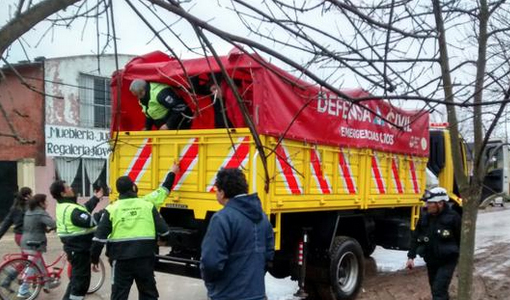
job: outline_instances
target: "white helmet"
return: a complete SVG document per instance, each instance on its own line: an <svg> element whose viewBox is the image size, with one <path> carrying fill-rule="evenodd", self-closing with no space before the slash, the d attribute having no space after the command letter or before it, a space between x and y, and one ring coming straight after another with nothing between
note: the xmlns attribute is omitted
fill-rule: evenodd
<svg viewBox="0 0 510 300"><path fill-rule="evenodd" d="M435 203L442 201L448 202L449 201L449 197L447 192L445 188L439 187L435 187L433 188L425 191L425 192L421 199L427 202L437 202Z"/></svg>

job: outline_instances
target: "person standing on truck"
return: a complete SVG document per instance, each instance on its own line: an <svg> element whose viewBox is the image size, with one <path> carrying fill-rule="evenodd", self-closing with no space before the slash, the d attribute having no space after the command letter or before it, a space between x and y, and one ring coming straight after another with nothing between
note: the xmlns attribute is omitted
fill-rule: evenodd
<svg viewBox="0 0 510 300"><path fill-rule="evenodd" d="M212 217L205 236L202 242L200 266L202 277L208 292L208 296L213 300L224 299L249 300L260 300L265 299L265 289L264 278L267 267L273 259L274 253L274 236L272 226L262 209L260 200L256 194L248 195L248 185L244 174L240 169L228 168L219 171L216 177L215 187L217 200L224 208L217 212Z"/></svg>
<svg viewBox="0 0 510 300"><path fill-rule="evenodd" d="M192 111L181 97L168 85L162 83L148 82L142 79L136 79L131 82L130 89L131 93L139 99L139 103L142 108L142 112L146 115L146 120L144 130L151 130L153 125L162 130L166 129L170 130L183 129L187 129L191 128Z"/></svg>
<svg viewBox="0 0 510 300"><path fill-rule="evenodd" d="M72 188L64 180L56 180L50 187L50 193L57 200L56 212L57 234L60 238L68 260L71 266L71 276L63 300L79 300L84 298L89 287L91 276L91 272L90 249L96 224L94 217L91 214L103 196L103 188L94 191L94 195L83 205L77 203L77 198Z"/></svg>
<svg viewBox="0 0 510 300"><path fill-rule="evenodd" d="M422 213L419 219L416 227L412 234L411 245L408 254L407 268L412 269L414 266L414 260L417 254L423 257L426 263L429 281L433 300L449 300L448 290L458 261L460 246L461 217L453 210L448 206L449 197L446 190L440 187L435 187L425 192L422 200L426 201L427 205L427 211Z"/></svg>
<svg viewBox="0 0 510 300"><path fill-rule="evenodd" d="M203 74L199 76L195 76L190 78L190 83L193 85L195 93L199 95L205 95L211 97L211 104L214 110L214 128L233 128L234 126L230 120L227 113L227 109L222 90L222 86L227 87L225 82L221 73L215 73L211 74Z"/></svg>
<svg viewBox="0 0 510 300"><path fill-rule="evenodd" d="M0 227L0 240L3 236L12 225L14 225L14 239L17 245L20 246L21 239L23 230L23 223L24 215L27 209L27 202L32 196L32 190L28 187L22 187L16 195L14 201L14 202L7 215L3 221Z"/></svg>
<svg viewBox="0 0 510 300"><path fill-rule="evenodd" d="M159 297L154 276L156 242L158 235L162 237L169 235L169 227L159 213L155 204L160 205L166 197L172 186L179 167L175 163L160 188L151 194L152 196L139 198L137 194L137 187L130 177L124 176L119 177L116 182L116 187L119 194L119 200L107 206L102 216L97 229L92 247L91 261L97 266L104 243L107 245L107 255L111 263L113 276L111 299L115 300L128 299L133 280L137 285L139 293L138 299L148 300L155 299Z"/></svg>

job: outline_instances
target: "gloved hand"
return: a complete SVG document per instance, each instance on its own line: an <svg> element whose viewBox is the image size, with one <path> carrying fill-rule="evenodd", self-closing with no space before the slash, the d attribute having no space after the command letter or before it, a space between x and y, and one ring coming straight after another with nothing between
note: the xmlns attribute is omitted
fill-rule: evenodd
<svg viewBox="0 0 510 300"><path fill-rule="evenodd" d="M179 167L178 163L174 163L170 171L167 175L162 185L164 187L170 191L173 185L175 178L176 175L179 171Z"/></svg>

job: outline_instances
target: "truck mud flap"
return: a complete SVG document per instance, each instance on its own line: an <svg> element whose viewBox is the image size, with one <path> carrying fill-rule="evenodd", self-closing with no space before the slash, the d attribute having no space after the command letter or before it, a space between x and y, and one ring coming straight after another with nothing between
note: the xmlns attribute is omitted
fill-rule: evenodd
<svg viewBox="0 0 510 300"><path fill-rule="evenodd" d="M194 278L200 279L201 278L199 266L199 261L181 258L162 255L156 255L157 260L155 267L155 271L165 273Z"/></svg>

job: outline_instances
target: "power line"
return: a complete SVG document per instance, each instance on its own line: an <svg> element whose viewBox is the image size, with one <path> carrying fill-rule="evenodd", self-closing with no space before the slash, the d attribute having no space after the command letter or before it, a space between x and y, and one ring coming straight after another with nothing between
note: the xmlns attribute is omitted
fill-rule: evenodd
<svg viewBox="0 0 510 300"><path fill-rule="evenodd" d="M28 79L41 81L59 85L73 87L81 89L97 91L97 89L93 88L86 87L78 85L67 83L56 81L45 79L29 76L23 76L24 78ZM98 76L86 75L87 76L96 77L104 79L109 79L109 77L102 77Z"/></svg>

